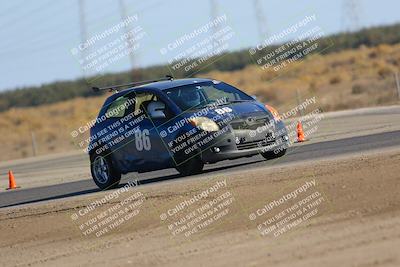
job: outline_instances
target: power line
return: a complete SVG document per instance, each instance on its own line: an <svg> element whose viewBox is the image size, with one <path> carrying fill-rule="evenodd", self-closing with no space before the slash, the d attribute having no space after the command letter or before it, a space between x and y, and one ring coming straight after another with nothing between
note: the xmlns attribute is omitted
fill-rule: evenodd
<svg viewBox="0 0 400 267"><path fill-rule="evenodd" d="M46 44L41 48L56 48L60 44L62 44L66 42L71 41L71 38L66 36L67 33L75 33L75 31L63 30L57 27L53 27L58 31L50 32L46 32L49 34L58 33L62 32L63 33L61 38L51 38L52 42L50 46L49 39L46 35L41 34L39 39L35 39L34 42L29 42L25 41L20 43L24 46L15 46L11 44L4 47L11 47L14 49L7 50L0 48L0 55L8 55L12 54L19 53L23 50L30 53L39 51L41 47L37 47L33 49L28 50L24 50L23 47L28 46L32 46L32 44L42 42ZM153 8L158 7L166 3L165 1L157 1L151 5L148 5L137 11L142 12ZM97 20L101 20L103 25L104 25L105 20L109 19L111 22L110 16L106 15L97 18ZM86 17L86 25L88 25L88 21ZM100 23L97 24L100 25Z"/></svg>
<svg viewBox="0 0 400 267"><path fill-rule="evenodd" d="M132 32L130 31L128 27L124 27L127 38L128 46L127 46L129 58L130 60L132 72L135 68L135 64L136 62L134 53L133 48L134 50L134 40ZM125 5L124 0L119 0L119 4L121 17L122 22L127 20L127 10Z"/></svg>
<svg viewBox="0 0 400 267"><path fill-rule="evenodd" d="M359 1L357 0L343 0L342 23L342 30L346 32L352 32L358 30L360 27L360 15L359 17L361 5Z"/></svg>
<svg viewBox="0 0 400 267"><path fill-rule="evenodd" d="M17 3L19 4L10 7L5 10L1 13L0 12L0 17L6 17L4 16L11 14L9 13L19 9L19 7L26 5L27 4L23 2L21 3Z"/></svg>
<svg viewBox="0 0 400 267"><path fill-rule="evenodd" d="M214 20L218 15L218 6L216 0L210 0L211 12L211 20Z"/></svg>
<svg viewBox="0 0 400 267"><path fill-rule="evenodd" d="M265 40L268 36L267 23L264 12L263 13L263 8L262 4L260 0L253 0L253 2L255 13L257 23L257 27L259 36L259 41L260 43Z"/></svg>
<svg viewBox="0 0 400 267"><path fill-rule="evenodd" d="M84 0L78 0L79 2L79 18L80 32L81 42L82 44L86 42L88 38L87 37L86 18L85 13L85 9ZM86 55L88 54L87 48L83 48L85 49L80 49L81 57L82 62L85 62ZM82 70L85 72L84 69ZM85 77L85 73L84 74Z"/></svg>
<svg viewBox="0 0 400 267"><path fill-rule="evenodd" d="M211 21L213 21L217 19L219 14L219 6L217 2L217 0L210 0L211 11L210 16L211 14ZM218 25L214 27L214 32L212 33L215 33L219 31L219 25Z"/></svg>
<svg viewBox="0 0 400 267"><path fill-rule="evenodd" d="M54 3L56 1L50 0L48 1L46 1L45 4L41 5L37 7L32 10L26 12L22 15L11 19L2 25L0 25L0 29L9 29L13 27L22 21L26 18L31 16L34 12L36 14L41 11L45 10L45 7L48 7L49 5Z"/></svg>
<svg viewBox="0 0 400 267"><path fill-rule="evenodd" d="M12 44L15 40L14 41L10 39L11 42L4 44L3 42L3 47L0 48L0 55L4 54L8 54L16 52L21 52L19 51L24 49L22 48L27 46L32 47L38 43L45 43L44 48L48 48L50 42L47 40L51 39L53 41L57 40L57 42L51 42L55 45L64 43L71 40L71 37L66 37L66 34L76 33L76 30L72 30L72 28L65 28L55 27L52 23L52 27L48 27L40 30L40 34L30 31L31 34L27 35L23 35L23 41L18 41L23 46L16 46ZM85 14L81 14L85 9L85 5L82 0L77 1L79 11L80 31L81 31L80 36L82 42L82 27L84 30L87 34L87 25L89 25L87 17ZM49 38L48 35L53 35L56 33L62 33L58 36L62 36L62 38ZM98 19L110 18L110 16L104 15ZM6 50L2 48L5 47L12 47L12 50ZM39 50L35 48L24 52L29 52ZM84 25L82 25L82 15L84 20ZM65 25L65 21L60 22ZM105 20L101 20L103 24ZM32 37L38 37L33 39Z"/></svg>
<svg viewBox="0 0 400 267"><path fill-rule="evenodd" d="M14 38L10 38L8 43L3 42L0 44L4 46L2 46L0 50L4 50L2 48L5 47L13 46L13 43L20 42L26 44L27 44L27 40L31 41L29 44L33 41L39 40L48 40L48 38L42 38L43 36L47 37L42 33L53 33L52 30L57 29L58 33L62 32L64 35L65 31L65 27L63 28L59 27L60 24L64 26L67 25L67 26L71 26L71 24L66 24L65 21L59 21L61 22L56 25L57 24L51 24L51 27L40 28L34 27L30 27L29 30L29 34L22 34L18 36L22 38L22 40L17 40ZM70 4L66 6L63 5L59 6L58 5L56 10L52 10L52 15L55 15L53 16L46 16L46 20L52 19L54 16L58 16L58 12L54 12L62 7L64 9L70 7L72 2L67 2ZM28 22L31 26L32 25L34 24L32 20ZM43 17L38 17L39 20L40 18L43 22ZM23 21L26 22L26 20ZM15 32L14 30L13 33ZM37 37L42 37L40 38Z"/></svg>

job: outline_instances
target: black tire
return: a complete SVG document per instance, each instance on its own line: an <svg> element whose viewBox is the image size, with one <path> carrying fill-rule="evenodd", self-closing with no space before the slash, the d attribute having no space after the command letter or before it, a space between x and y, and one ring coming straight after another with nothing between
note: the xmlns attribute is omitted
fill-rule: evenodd
<svg viewBox="0 0 400 267"><path fill-rule="evenodd" d="M204 165L204 164L199 157L194 157L190 159L179 165L178 165L175 167L178 172L183 176L187 176L201 173L203 171Z"/></svg>
<svg viewBox="0 0 400 267"><path fill-rule="evenodd" d="M114 168L110 155L98 155L94 154L90 156L91 164L91 172L93 180L100 189L105 190L116 188L118 186L121 179L121 173Z"/></svg>
<svg viewBox="0 0 400 267"><path fill-rule="evenodd" d="M276 153L273 151L262 152L260 153L265 159L269 160L279 158L285 155L287 150L285 149L280 150L278 153Z"/></svg>

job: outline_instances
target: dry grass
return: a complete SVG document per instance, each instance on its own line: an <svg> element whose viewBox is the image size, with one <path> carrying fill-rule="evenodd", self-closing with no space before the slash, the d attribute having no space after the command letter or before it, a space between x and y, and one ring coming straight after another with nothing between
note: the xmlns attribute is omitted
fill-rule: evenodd
<svg viewBox="0 0 400 267"><path fill-rule="evenodd" d="M319 106L325 111L340 110L397 103L397 97L394 76L395 70L399 71L400 63L400 45L391 46L382 45L374 48L364 48L325 55L314 55L305 60L294 63L282 72L266 71L255 65L249 66L242 70L233 72L221 72L217 71L211 72L207 76L228 82L244 90L250 94L256 95L263 101L268 102L282 110L287 109L296 103L296 89L300 92L302 98L317 96Z"/></svg>
<svg viewBox="0 0 400 267"><path fill-rule="evenodd" d="M104 97L97 97L88 99L80 98L54 104L36 107L12 109L5 112L0 113L0 138L2 146L4 152L0 154L0 160L4 160L32 156L33 152L31 141L31 133L34 132L36 138L38 154L68 151L78 148L77 141L69 134L75 129L95 118L104 101ZM82 140L83 136L78 139Z"/></svg>
<svg viewBox="0 0 400 267"><path fill-rule="evenodd" d="M325 56L315 55L303 61L297 62L289 66L284 72L276 73L272 70L265 71L258 67L253 65L239 71L229 72L214 71L201 76L222 80L238 87L252 95L257 95L260 100L270 103L282 111L292 108L296 103L296 89L300 92L302 98L317 96L318 106L325 111L338 110L390 104L396 103L397 99L393 74L400 67L400 45L391 46L382 45L374 48L364 48L331 54ZM4 160L32 156L31 137L31 131L35 132L38 145L38 154L44 154L78 149L76 142L70 135L71 131L95 118L103 102L105 97L98 97L85 99L79 98L55 104L29 108L19 108L0 113L0 141L3 151L0 155L0 160Z"/></svg>

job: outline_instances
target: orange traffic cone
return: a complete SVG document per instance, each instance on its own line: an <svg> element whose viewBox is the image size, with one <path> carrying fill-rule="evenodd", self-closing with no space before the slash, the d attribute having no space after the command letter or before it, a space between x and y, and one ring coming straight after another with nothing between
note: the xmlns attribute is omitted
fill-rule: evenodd
<svg viewBox="0 0 400 267"><path fill-rule="evenodd" d="M12 171L10 169L8 173L9 177L9 188L7 188L7 190L14 189L18 188L16 184L15 178Z"/></svg>
<svg viewBox="0 0 400 267"><path fill-rule="evenodd" d="M297 142L304 142L306 141L302 125L301 121L298 121L297 128Z"/></svg>

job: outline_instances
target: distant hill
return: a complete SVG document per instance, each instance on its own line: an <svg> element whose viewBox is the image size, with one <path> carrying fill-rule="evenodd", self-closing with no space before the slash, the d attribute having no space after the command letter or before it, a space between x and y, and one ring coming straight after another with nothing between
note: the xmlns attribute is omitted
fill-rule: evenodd
<svg viewBox="0 0 400 267"><path fill-rule="evenodd" d="M14 107L30 107L59 102L78 97L91 97L95 95L91 90L85 79L80 79L73 81L68 81L56 82L38 87L28 87L0 93L0 111L4 111ZM395 44L400 43L400 24L389 26L384 26L361 30L354 33L342 33L326 37L319 41L320 44L328 46L329 41L335 44L321 53L326 54L348 49L354 49L362 46L373 47L382 44ZM161 77L170 73L168 67L164 65L140 69L136 71L133 79L131 72L116 73L104 75L101 80L103 85L125 83L134 80L151 79ZM222 59L202 70L201 74L216 70L221 71L231 71L240 70L254 63L249 54L248 50L227 53ZM183 77L183 73L174 73L178 78Z"/></svg>

